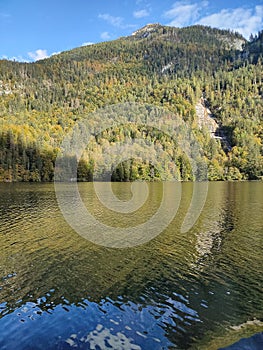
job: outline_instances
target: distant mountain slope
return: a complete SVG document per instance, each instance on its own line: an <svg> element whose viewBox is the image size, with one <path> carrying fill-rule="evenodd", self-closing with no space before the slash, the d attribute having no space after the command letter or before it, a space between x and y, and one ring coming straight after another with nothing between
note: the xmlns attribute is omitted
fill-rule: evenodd
<svg viewBox="0 0 263 350"><path fill-rule="evenodd" d="M62 139L78 120L92 111L107 105L126 102L146 103L166 108L185 120L192 129L204 151L204 158L209 170L209 179L214 180L237 179L259 179L263 177L262 146L263 133L262 118L263 113L262 32L248 43L240 34L198 25L185 28L178 28L163 26L159 24L149 24L130 35L116 40L73 49L34 63L22 63L0 60L0 181L50 181L53 177L54 162ZM220 143L220 139L211 138L209 132L205 127L200 131L196 107L202 97L204 98L229 145L227 149ZM98 145L89 150L82 162L82 166L78 176L83 179L91 179L100 144L105 139L112 139L110 131L107 135L101 135ZM163 140L165 151L174 153L174 162L179 166L181 178L185 180L192 179L188 161L174 143ZM138 164L134 161L129 164L129 172L120 171L115 180L129 180L134 178L134 169L144 169L137 176L151 180L151 164ZM124 129L119 129L121 139L125 133ZM156 136L152 135L152 140L156 142Z"/></svg>

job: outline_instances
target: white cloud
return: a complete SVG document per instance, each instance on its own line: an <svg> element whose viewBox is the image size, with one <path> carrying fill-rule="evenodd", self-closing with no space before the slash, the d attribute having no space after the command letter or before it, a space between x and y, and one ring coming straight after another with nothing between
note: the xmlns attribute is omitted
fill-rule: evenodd
<svg viewBox="0 0 263 350"><path fill-rule="evenodd" d="M199 3L192 3L189 1L179 1L175 2L170 10L164 12L164 17L165 17L171 21L168 24L168 25L177 27L181 27L189 25L196 21L199 17L200 18L199 14L206 6L207 8L208 3L207 1L203 1Z"/></svg>
<svg viewBox="0 0 263 350"><path fill-rule="evenodd" d="M39 49L34 52L28 52L28 56L35 61L43 59L48 57L47 50Z"/></svg>
<svg viewBox="0 0 263 350"><path fill-rule="evenodd" d="M105 20L107 22L112 25L116 27L122 27L123 23L123 19L122 17L118 17L112 16L108 14L99 14L98 18Z"/></svg>
<svg viewBox="0 0 263 350"><path fill-rule="evenodd" d="M50 56L58 55L62 52L60 51L56 52L53 52Z"/></svg>
<svg viewBox="0 0 263 350"><path fill-rule="evenodd" d="M149 11L145 9L141 9L143 10L135 11L133 12L133 16L136 18L143 18L149 16Z"/></svg>
<svg viewBox="0 0 263 350"><path fill-rule="evenodd" d="M252 32L254 34L261 30L263 26L263 6L258 5L253 8L247 9L249 8L224 9L219 12L210 15L199 19L196 23L206 25L223 29L229 29L240 32L244 37L248 38Z"/></svg>
<svg viewBox="0 0 263 350"><path fill-rule="evenodd" d="M170 9L164 12L163 16L171 21L167 24L169 25L177 27L181 27L196 24L200 24L223 29L229 29L241 33L244 37L248 38L252 32L254 34L263 29L263 5L258 5L254 7L247 8L240 7L232 9L222 9L220 12L212 13L202 17L202 13L209 11L209 3L205 0L200 3L196 1L194 2L190 0L183 0L181 1L176 1Z"/></svg>
<svg viewBox="0 0 263 350"><path fill-rule="evenodd" d="M24 58L24 57L20 55L18 56L9 57L6 55L2 55L0 58L1 59L6 59L11 61L24 62L32 62L32 60L35 61L42 59L47 58L51 56L60 54L62 52L53 52L53 53L49 55L47 54L47 50L46 50L39 49L34 52L28 52L28 54L29 58Z"/></svg>
<svg viewBox="0 0 263 350"><path fill-rule="evenodd" d="M84 44L83 42L81 46L87 46L95 44L92 42L84 42Z"/></svg>
<svg viewBox="0 0 263 350"><path fill-rule="evenodd" d="M103 40L107 40L111 38L110 34L106 31L104 32L102 32L100 36Z"/></svg>

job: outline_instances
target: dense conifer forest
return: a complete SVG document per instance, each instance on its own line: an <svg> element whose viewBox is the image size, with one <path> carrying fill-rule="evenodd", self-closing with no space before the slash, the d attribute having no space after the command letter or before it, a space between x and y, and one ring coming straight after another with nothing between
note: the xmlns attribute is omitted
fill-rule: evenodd
<svg viewBox="0 0 263 350"><path fill-rule="evenodd" d="M75 123L100 108L110 105L127 102L155 105L166 109L184 120L193 131L204 152L202 161L206 163L209 180L258 180L263 178L263 71L262 66L263 44L263 31L247 40L237 33L198 25L185 28L176 28L154 24L148 25L129 36L113 41L77 48L34 63L23 63L4 60L0 60L0 181L52 181L54 177L54 165L63 138L73 127ZM91 145L78 163L78 179L85 181L92 180L97 158L105 144L109 146L116 142L135 135L142 138L149 138L151 142L160 144L164 151L170 154L179 170L179 179L184 180L194 180L187 157L178 147L176 143L153 131L146 131L141 125L136 129L126 125L114 130L107 130L96 138L96 144ZM119 164L112 174L112 181L129 181L137 179L158 180L159 175L149 162L132 159ZM195 106L201 102L211 113L218 126L216 133L217 137L212 137L205 124L201 129Z"/></svg>

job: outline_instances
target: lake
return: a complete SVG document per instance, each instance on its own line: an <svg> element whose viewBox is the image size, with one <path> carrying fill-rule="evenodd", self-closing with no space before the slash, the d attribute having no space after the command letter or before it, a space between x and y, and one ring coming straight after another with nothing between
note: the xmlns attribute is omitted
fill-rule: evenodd
<svg viewBox="0 0 263 350"><path fill-rule="evenodd" d="M210 183L205 205L195 225L187 232L182 233L181 227L191 201L193 190L193 183L173 184L173 186L181 186L182 196L176 216L163 232L144 244L119 249L96 244L77 234L65 220L59 208L53 184L0 184L0 349L136 349L216 349L233 343L242 337L248 337L263 330L263 280L262 257L263 229L263 182L219 182ZM132 213L116 213L102 207L93 189L93 183L79 183L79 190L84 203L94 217L108 225L119 227L135 226L150 218L157 209L162 195L162 183L148 183L148 198L142 207ZM130 183L113 183L113 191L119 199L129 200L131 193Z"/></svg>

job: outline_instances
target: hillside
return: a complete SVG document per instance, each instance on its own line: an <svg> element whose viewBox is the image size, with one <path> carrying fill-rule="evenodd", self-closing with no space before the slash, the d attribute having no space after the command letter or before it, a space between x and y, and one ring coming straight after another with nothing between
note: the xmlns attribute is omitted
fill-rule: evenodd
<svg viewBox="0 0 263 350"><path fill-rule="evenodd" d="M128 102L154 105L167 109L185 121L192 130L204 152L202 160L208 166L209 180L244 179L263 179L263 107L262 32L248 43L240 34L203 26L194 26L183 28L166 27L159 24L150 24L138 30L129 36L113 41L77 48L34 63L23 63L0 60L0 181L52 181L54 174L54 164L62 139L73 127L75 123L94 111L109 105ZM193 180L188 158L176 143L149 130L147 132L140 126L135 130L130 130L127 137L127 125L100 135L85 153L79 164L78 178L84 180L91 180L103 144L112 145L118 140L130 137L135 133L143 138L148 137L154 144L160 143L163 151L170 155L177 166L182 180ZM152 164L143 161L129 160L118 166L113 175L113 180L126 181L139 178L149 180L159 179L158 173L152 171ZM201 127L195 108L201 101L211 112L212 117L218 126L218 138L212 137L206 124ZM226 139L229 147L221 140L220 135Z"/></svg>

